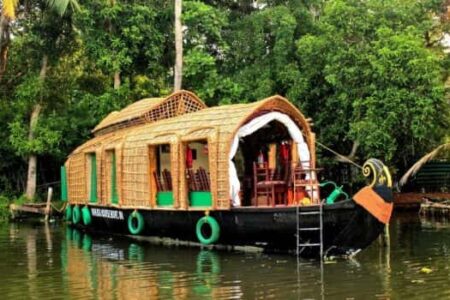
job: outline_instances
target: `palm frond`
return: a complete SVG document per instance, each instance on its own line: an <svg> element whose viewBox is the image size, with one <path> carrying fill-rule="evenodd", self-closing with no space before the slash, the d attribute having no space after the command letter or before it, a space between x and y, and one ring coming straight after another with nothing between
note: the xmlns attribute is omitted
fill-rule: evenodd
<svg viewBox="0 0 450 300"><path fill-rule="evenodd" d="M77 0L47 0L47 2L50 8L54 9L60 16L62 16L68 12L68 8L70 7L72 11L78 11L80 10L80 6Z"/></svg>
<svg viewBox="0 0 450 300"><path fill-rule="evenodd" d="M69 1L71 8L71 10L74 12L79 12L81 9L79 4L77 0L70 0L70 3Z"/></svg>
<svg viewBox="0 0 450 300"><path fill-rule="evenodd" d="M6 17L11 20L14 20L16 15L15 13L17 5L18 5L18 0L3 0L2 11L5 17Z"/></svg>
<svg viewBox="0 0 450 300"><path fill-rule="evenodd" d="M402 186L407 182L409 178L417 173L423 165L424 165L429 161L436 157L441 151L446 150L450 150L450 143L446 143L437 147L432 151L425 155L414 164L402 177L399 182L399 185Z"/></svg>

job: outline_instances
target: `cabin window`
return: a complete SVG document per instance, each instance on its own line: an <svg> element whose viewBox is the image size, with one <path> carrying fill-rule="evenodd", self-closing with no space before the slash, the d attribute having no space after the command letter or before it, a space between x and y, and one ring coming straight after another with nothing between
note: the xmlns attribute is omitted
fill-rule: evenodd
<svg viewBox="0 0 450 300"><path fill-rule="evenodd" d="M116 154L115 150L110 150L106 151L106 166L107 186L106 188L108 189L107 194L109 199L108 200L113 204L118 204L119 200L117 188L117 171Z"/></svg>
<svg viewBox="0 0 450 300"><path fill-rule="evenodd" d="M96 154L94 153L91 153L87 154L87 178L88 194L89 202L93 203L97 202L97 165Z"/></svg>
<svg viewBox="0 0 450 300"><path fill-rule="evenodd" d="M156 200L156 205L161 207L168 206L173 206L174 202L173 187L172 183L171 154L171 148L170 144L162 144L150 146L149 151L150 160L151 188L151 197Z"/></svg>
<svg viewBox="0 0 450 300"><path fill-rule="evenodd" d="M186 178L188 189L189 206L194 207L203 207L212 205L211 186L210 180L209 157L208 141L205 138L204 140L192 141L185 144L184 151L186 171Z"/></svg>

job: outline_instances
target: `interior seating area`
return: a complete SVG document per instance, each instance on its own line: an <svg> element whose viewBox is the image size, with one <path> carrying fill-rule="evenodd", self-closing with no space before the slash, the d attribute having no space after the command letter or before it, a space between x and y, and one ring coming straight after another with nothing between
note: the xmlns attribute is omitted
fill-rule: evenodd
<svg viewBox="0 0 450 300"><path fill-rule="evenodd" d="M195 171L192 169L187 169L187 177L188 181L189 191L200 191L209 192L211 191L210 184L210 178L209 174L204 168L200 167Z"/></svg>
<svg viewBox="0 0 450 300"><path fill-rule="evenodd" d="M232 160L234 169L230 170L230 182L237 185L230 186L237 191L239 201L237 205L232 202L232 206L247 207L269 207L295 205L309 205L316 204L319 198L319 184L317 178L317 169L310 168L311 160L308 152L299 151L299 143L292 137L288 127L281 122L274 120L261 126L256 130L236 140L237 148ZM209 150L207 138L185 142L182 146L184 155L186 195L189 207L208 207L212 205ZM171 157L172 149L170 144L161 144L150 147L150 153L153 168L151 171L157 206L174 206L173 179L171 172Z"/></svg>
<svg viewBox="0 0 450 300"><path fill-rule="evenodd" d="M284 204L287 194L288 187L290 182L289 179L289 168L286 166L282 176L282 172L275 172L278 170L270 169L267 162L260 163L254 162L253 165L253 177L254 175L253 184L253 198L252 202L257 206L260 204L260 197L262 197L266 205L274 206L278 204Z"/></svg>
<svg viewBox="0 0 450 300"><path fill-rule="evenodd" d="M256 207L263 206L310 205L318 201L319 186L317 178L317 169L311 169L309 161L302 161L298 154L296 143L291 138L287 128L277 121L273 121L251 134L240 139L237 153L234 159L241 187L240 195L241 201L241 206L252 206Z"/></svg>
<svg viewBox="0 0 450 300"><path fill-rule="evenodd" d="M159 174L155 171L153 173L154 179L156 184L157 192L170 191L172 191L172 178L171 173L169 170L165 169L161 172L161 175Z"/></svg>
<svg viewBox="0 0 450 300"><path fill-rule="evenodd" d="M212 206L211 185L211 181L209 171L209 164L208 145L207 140L199 140L197 141L193 141L186 144L185 160L186 168L186 178L188 189L189 206L194 207Z"/></svg>
<svg viewBox="0 0 450 300"><path fill-rule="evenodd" d="M154 196L156 199L156 205L164 207L168 207L172 206L174 202L173 189L171 167L171 159L170 161L171 148L169 144L152 145L149 149L150 163L151 161L152 186L155 191Z"/></svg>

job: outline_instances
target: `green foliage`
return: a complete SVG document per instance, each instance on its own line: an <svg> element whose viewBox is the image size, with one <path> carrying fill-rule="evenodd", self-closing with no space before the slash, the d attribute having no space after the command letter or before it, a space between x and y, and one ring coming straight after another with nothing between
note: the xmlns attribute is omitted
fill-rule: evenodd
<svg viewBox="0 0 450 300"><path fill-rule="evenodd" d="M234 82L239 82L242 87L245 99L254 100L270 96L276 93L285 94L288 87L299 73L296 61L292 59L295 52L295 39L296 21L295 17L287 7L283 6L276 6L255 12L243 18L232 27L236 32L231 43L231 60L230 65L232 76Z"/></svg>
<svg viewBox="0 0 450 300"><path fill-rule="evenodd" d="M29 201L26 197L23 196L13 200L14 201L9 200L12 199L4 195L0 195L0 225L3 223L7 222L10 218L10 211L9 206L13 203L16 205L21 205Z"/></svg>
<svg viewBox="0 0 450 300"><path fill-rule="evenodd" d="M360 144L356 157L361 161L370 156L379 157L400 170L448 135L448 94L443 85L449 75L450 55L444 53L437 42L448 25L438 21L442 0L395 0L389 1L367 0L293 0L241 1L191 0L183 1L184 61L183 88L194 91L209 105L250 102L276 94L286 96L308 116L313 118L319 140L342 154L349 153L355 140ZM39 154L38 183L58 181L59 167L74 148L91 137L91 129L108 114L144 97L166 95L172 91L174 55L173 16L173 1L153 0L78 0L47 0L30 2L22 6L15 22L10 24L14 36L9 45L8 67L0 81L0 164L0 192L10 198L18 196L23 191L26 174L26 155ZM34 129L34 139L29 140L31 111L37 103L43 107ZM49 58L44 81L39 78L44 55ZM334 164L332 157L323 151L320 155L323 162ZM120 87L113 88L114 77L119 73L121 81Z"/></svg>
<svg viewBox="0 0 450 300"><path fill-rule="evenodd" d="M18 155L25 156L32 154L55 154L58 150L58 145L62 137L58 128L59 122L51 115L44 119L42 117L35 128L35 139L29 140L28 126L24 125L24 121L17 117L10 125L10 129L11 133L10 137L10 141L15 150Z"/></svg>
<svg viewBox="0 0 450 300"><path fill-rule="evenodd" d="M15 205L22 205L30 201L28 198L23 195L20 196L16 198L12 201Z"/></svg>
<svg viewBox="0 0 450 300"><path fill-rule="evenodd" d="M325 7L324 14L318 23L319 33L312 35L306 35L299 40L297 45L300 62L301 75L298 79L299 88L292 92L300 98L305 100L302 106L314 119L322 140L347 154L353 141L360 142L360 153L364 157L374 156L401 167L420 153L429 145L436 143L441 137L448 119L448 105L444 100L444 93L441 75L441 57L435 51L424 46L424 30L431 29L431 21L425 4L405 1L392 1L388 3L376 1L359 1L331 1Z"/></svg>
<svg viewBox="0 0 450 300"><path fill-rule="evenodd" d="M229 52L229 46L223 35L224 30L229 27L228 20L228 13L199 1L183 1L183 23L186 27L184 34L184 39L186 40L183 60L184 66L183 78L184 88L195 91L208 105L216 105L220 102L230 102L234 99L239 98L240 94L236 94L239 90L238 85L233 83L230 79L220 74L219 71L225 59Z"/></svg>
<svg viewBox="0 0 450 300"><path fill-rule="evenodd" d="M443 122L436 121L449 114L444 99L443 87L440 77L439 58L429 50L424 48L419 37L410 33L394 33L391 29L381 28L377 33L377 40L373 43L370 68L371 72L367 79L373 89L367 96L357 99L353 102L354 114L354 122L352 122L350 134L356 139L362 141L366 153L391 161L396 157L410 157L415 155L415 148L428 142L438 141L444 129Z"/></svg>
<svg viewBox="0 0 450 300"><path fill-rule="evenodd" d="M8 220L10 215L9 208L10 202L8 198L2 195L0 195L0 222L4 222Z"/></svg>
<svg viewBox="0 0 450 300"><path fill-rule="evenodd" d="M66 13L73 12L77 12L81 9L77 0L47 0L48 5L54 9L60 16L64 16Z"/></svg>
<svg viewBox="0 0 450 300"><path fill-rule="evenodd" d="M184 38L186 41L187 48L198 46L210 53L219 56L223 55L226 50L227 52L227 46L223 38L222 33L228 26L228 19L227 12L216 8L199 1L183 1L183 8L182 23L187 27L184 31Z"/></svg>
<svg viewBox="0 0 450 300"><path fill-rule="evenodd" d="M76 15L75 22L80 30L83 43L87 55L103 73L111 75L115 72L119 72L123 75L135 75L137 70L143 72L154 78L159 79L154 83L161 82L159 78L164 75L160 62L164 53L164 46L165 37L158 27L157 16L158 18L157 1L119 1L89 0L82 3L81 12ZM158 94L164 87L157 83L151 93Z"/></svg>

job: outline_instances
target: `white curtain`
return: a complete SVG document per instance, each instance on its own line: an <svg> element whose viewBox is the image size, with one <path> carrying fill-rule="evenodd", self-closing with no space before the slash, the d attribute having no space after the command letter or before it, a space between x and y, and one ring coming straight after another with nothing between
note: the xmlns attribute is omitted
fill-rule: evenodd
<svg viewBox="0 0 450 300"><path fill-rule="evenodd" d="M278 112L270 112L254 119L240 128L236 134L233 140L229 155L229 171L230 193L230 197L232 200L232 206L241 206L241 201L239 196L240 188L240 183L234 162L232 161L238 149L240 138L250 135L272 121L277 121L283 124L288 130L289 134L294 142L297 144L298 154L302 164L303 168L309 168L310 154L307 143L305 142L301 131L288 115Z"/></svg>

